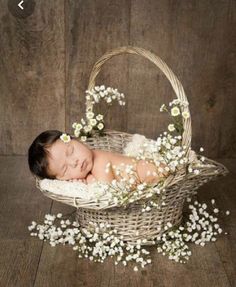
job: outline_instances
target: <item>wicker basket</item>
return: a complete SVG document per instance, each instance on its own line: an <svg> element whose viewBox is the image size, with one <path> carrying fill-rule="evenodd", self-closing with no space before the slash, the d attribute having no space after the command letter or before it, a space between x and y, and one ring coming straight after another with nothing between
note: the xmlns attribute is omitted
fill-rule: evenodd
<svg viewBox="0 0 236 287"><path fill-rule="evenodd" d="M153 208L148 212L142 212L142 205L138 202L131 203L127 208L115 206L116 207L99 208L98 204L91 205L90 203L82 202L75 198L56 195L51 192L40 189L38 180L36 180L37 187L47 196L54 200L77 207L76 218L82 227L88 228L89 222L104 223L109 223L112 228L117 230L117 236L123 236L124 241L135 244L138 239L145 240L144 244L155 244L154 240L164 232L164 227L168 222L175 226L181 223L184 203L186 198L196 194L196 190L202 185L220 175L226 175L228 172L227 168L221 164L212 160L205 158L204 166L198 167L200 171L199 175L187 173L187 168L183 168L174 175L171 175L165 180L162 192L162 201L159 208ZM170 82L178 99L188 103L183 87L177 78L167 65L157 56L149 51L137 47L125 46L113 50L105 54L95 63L90 76L88 88L89 90L95 87L95 80L103 64L108 60L114 56L125 53L136 54L145 57L155 64L166 76ZM122 153L124 148L131 139L133 134L110 130L105 130L105 135L101 137L96 133L93 138L88 138L86 143L89 147L93 148ZM186 156L189 156L191 149L191 116L187 119L183 119L183 123L184 131L182 137L182 146L186 146ZM187 105L182 111L189 111ZM197 155L198 160L201 157Z"/></svg>

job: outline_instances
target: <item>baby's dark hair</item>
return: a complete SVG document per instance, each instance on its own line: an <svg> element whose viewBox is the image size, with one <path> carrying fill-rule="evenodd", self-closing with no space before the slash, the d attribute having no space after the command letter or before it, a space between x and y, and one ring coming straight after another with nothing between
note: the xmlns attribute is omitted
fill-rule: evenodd
<svg viewBox="0 0 236 287"><path fill-rule="evenodd" d="M33 142L29 148L28 153L28 160L29 168L32 173L32 174L41 179L46 178L51 179L55 179L56 177L48 172L48 161L47 159L49 155L49 150L48 152L47 148L51 147L52 144L58 140L63 133L61 131L55 130L47 130L38 135Z"/></svg>

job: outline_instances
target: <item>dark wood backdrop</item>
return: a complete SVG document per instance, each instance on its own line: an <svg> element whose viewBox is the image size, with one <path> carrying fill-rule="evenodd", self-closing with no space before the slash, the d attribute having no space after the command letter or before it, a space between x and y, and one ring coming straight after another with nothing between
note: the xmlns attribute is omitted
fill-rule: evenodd
<svg viewBox="0 0 236 287"><path fill-rule="evenodd" d="M122 0L118 1L104 0L73 0L37 0L34 13L25 19L16 18L10 14L5 0L0 0L1 37L0 46L0 155L26 154L29 145L38 134L47 129L58 129L72 133L71 125L75 121L79 121L85 112L85 94L91 69L96 60L110 49L128 45L138 46L152 51L164 60L177 76L183 85L190 104L193 131L192 146L197 152L202 145L205 149L204 154L209 157L236 157L235 66L235 1L229 0L184 0L180 1L168 0L135 0ZM151 63L137 55L122 55L113 58L106 63L97 79L97 83L117 88L126 95L127 106L121 108L117 105L112 107L106 118L108 128L135 133L140 133L155 139L159 133L167 129L168 120L167 116L159 112L161 104L170 102L175 95L166 77ZM105 107L101 106L101 113L105 113Z"/></svg>

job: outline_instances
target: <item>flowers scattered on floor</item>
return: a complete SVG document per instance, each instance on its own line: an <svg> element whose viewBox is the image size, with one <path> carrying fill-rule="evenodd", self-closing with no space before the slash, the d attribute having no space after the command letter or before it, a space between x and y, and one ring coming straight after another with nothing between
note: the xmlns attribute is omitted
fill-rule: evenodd
<svg viewBox="0 0 236 287"><path fill-rule="evenodd" d="M165 233L158 239L162 241L162 246L157 247L158 252L164 255L168 255L168 258L177 261L175 262L185 263L190 257L192 253L189 248L186 242L191 242L202 247L206 245L206 243L211 241L213 242L217 240L217 236L223 232L222 228L218 222L217 214L219 213L219 209L215 207L215 200L212 198L211 202L213 209L210 213L207 210L207 204L205 203L202 204L196 200L191 204L188 207L190 211L188 215L188 220L178 227ZM224 215L228 215L231 213L227 210ZM187 202L191 202L191 198L187 198Z"/></svg>
<svg viewBox="0 0 236 287"><path fill-rule="evenodd" d="M82 118L79 123L75 122L71 125L74 130L75 137L79 137L81 141L86 141L89 137L93 136L94 132L98 132L100 136L103 135L103 131L105 127L104 118L105 116L100 114L96 115L94 111L94 105L98 103L102 100L106 102L110 106L112 105L112 101L117 100L119 105L123 106L126 104L123 100L125 97L123 93L119 93L119 91L110 87L106 87L103 85L99 86L95 86L92 90L86 90L86 119Z"/></svg>
<svg viewBox="0 0 236 287"><path fill-rule="evenodd" d="M61 244L71 245L73 249L78 252L78 257L82 258L87 258L92 261L97 262L103 262L108 257L115 257L115 265L120 263L126 266L130 261L135 265L132 270L138 271L140 267L143 268L152 262L150 255L149 247L143 248L147 240L137 240L136 244L125 243L123 236L119 235L117 230L111 228L110 223L96 223L90 222L88 228L81 227L77 221L73 221L67 218L62 217L61 212L56 215L45 214L44 224L37 224L34 220L28 228L31 236L37 237L41 240L48 241L52 247ZM158 253L166 256L171 260L181 263L186 263L192 254L188 243L193 243L203 247L207 242L216 241L218 236L224 232L218 221L219 209L215 204L215 199L211 199L212 208L211 212L207 211L207 203L200 204L196 199L188 206L189 211L187 219L183 221L182 225L177 227L168 222L164 228L164 232L158 237L154 241ZM229 215L231 211L221 212L223 214ZM187 202L191 202L191 198L187 198Z"/></svg>
<svg viewBox="0 0 236 287"><path fill-rule="evenodd" d="M117 230L111 229L109 224L105 223L98 224L91 222L88 228L82 228L77 221L64 220L60 220L60 227L55 223L63 216L60 213L56 215L45 214L44 224L37 224L34 220L28 228L31 231L30 236L38 236L40 240L48 241L53 247L59 244L67 244L73 246L73 250L78 251L78 257L83 257L96 262L103 262L109 256L115 256L116 258L115 264L121 263L126 266L129 261L137 262L142 267L151 263L151 259L147 256L151 253L144 248L141 247L142 240L138 240L136 245L126 244L123 240L122 236L117 237Z"/></svg>

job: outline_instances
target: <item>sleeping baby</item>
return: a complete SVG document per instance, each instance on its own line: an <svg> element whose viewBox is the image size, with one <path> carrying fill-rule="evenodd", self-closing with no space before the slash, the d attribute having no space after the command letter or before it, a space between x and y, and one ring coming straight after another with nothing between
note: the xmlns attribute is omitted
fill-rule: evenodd
<svg viewBox="0 0 236 287"><path fill-rule="evenodd" d="M97 149L92 149L84 143L73 137L67 142L61 140L62 131L54 130L47 130L49 131L42 132L32 143L28 151L28 162L30 170L33 174L42 179L45 178L72 181L80 181L86 184L92 183L96 181L111 183L114 179L118 181L123 179L128 180L130 176L125 167L130 167L135 171L137 183L158 183L162 177L168 177L168 173L164 169L165 165L161 162L159 168L160 166L165 171L157 173L157 166L150 162L143 160L138 160L134 157L128 156L118 153ZM118 166L120 171L121 172L114 172Z"/></svg>

